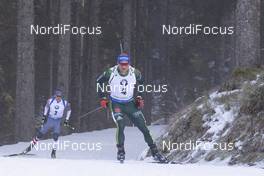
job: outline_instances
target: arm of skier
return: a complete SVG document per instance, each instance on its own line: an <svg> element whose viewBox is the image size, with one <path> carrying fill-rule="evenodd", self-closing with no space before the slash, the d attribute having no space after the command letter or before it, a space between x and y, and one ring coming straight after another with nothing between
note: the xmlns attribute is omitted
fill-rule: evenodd
<svg viewBox="0 0 264 176"><path fill-rule="evenodd" d="M137 83L137 87L144 86L144 79L140 71L136 69L135 70L135 74ZM136 97L141 97L142 99L143 93L143 92L137 90L142 90L140 89L136 89Z"/></svg>
<svg viewBox="0 0 264 176"><path fill-rule="evenodd" d="M107 96L106 86L110 78L111 72L110 68L109 70L108 68L104 73L99 76L96 81L97 83L97 92L100 99L108 97Z"/></svg>
<svg viewBox="0 0 264 176"><path fill-rule="evenodd" d="M70 103L67 103L66 108L66 118L65 116L64 126L69 126L69 121L71 114L71 107Z"/></svg>
<svg viewBox="0 0 264 176"><path fill-rule="evenodd" d="M112 72L111 69L109 69L107 70L97 78L97 92L100 99L100 103L101 107L106 108L107 108L108 103L107 96L107 92L106 87L109 80Z"/></svg>
<svg viewBox="0 0 264 176"><path fill-rule="evenodd" d="M66 110L66 120L69 121L71 114L71 107L70 103L67 103Z"/></svg>
<svg viewBox="0 0 264 176"><path fill-rule="evenodd" d="M50 107L50 100L51 102L50 98L48 101L47 99L47 102L44 108L43 116L41 121L41 125L45 124L47 120L48 116L48 112Z"/></svg>
<svg viewBox="0 0 264 176"><path fill-rule="evenodd" d="M49 107L50 105L49 106L50 102L50 98L48 101L47 99L47 102L44 108L43 116L46 117L48 116Z"/></svg>
<svg viewBox="0 0 264 176"><path fill-rule="evenodd" d="M143 94L144 93L138 90L141 90L137 87L142 86L144 86L144 79L140 71L136 69L135 72L135 73L137 84L136 95L137 93L136 98L136 102L135 102L137 107L140 109L142 109L144 106L144 101L142 96Z"/></svg>

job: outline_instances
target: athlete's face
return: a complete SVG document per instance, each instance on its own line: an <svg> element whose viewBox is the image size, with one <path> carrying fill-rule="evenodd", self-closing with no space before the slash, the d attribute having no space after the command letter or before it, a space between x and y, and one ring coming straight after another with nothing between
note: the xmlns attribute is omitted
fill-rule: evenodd
<svg viewBox="0 0 264 176"><path fill-rule="evenodd" d="M61 101L61 96L56 96L56 101L59 102Z"/></svg>
<svg viewBox="0 0 264 176"><path fill-rule="evenodd" d="M119 65L119 69L122 74L126 74L127 73L129 68L129 64L127 63L119 63L118 67Z"/></svg>

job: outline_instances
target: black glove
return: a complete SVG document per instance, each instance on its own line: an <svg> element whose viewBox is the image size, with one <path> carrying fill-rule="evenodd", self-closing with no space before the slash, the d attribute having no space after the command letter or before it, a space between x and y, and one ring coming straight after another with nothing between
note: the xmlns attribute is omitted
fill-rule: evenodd
<svg viewBox="0 0 264 176"><path fill-rule="evenodd" d="M69 126L69 120L65 120L64 122L64 126Z"/></svg>
<svg viewBox="0 0 264 176"><path fill-rule="evenodd" d="M41 122L41 125L45 124L47 120L47 115L43 115Z"/></svg>

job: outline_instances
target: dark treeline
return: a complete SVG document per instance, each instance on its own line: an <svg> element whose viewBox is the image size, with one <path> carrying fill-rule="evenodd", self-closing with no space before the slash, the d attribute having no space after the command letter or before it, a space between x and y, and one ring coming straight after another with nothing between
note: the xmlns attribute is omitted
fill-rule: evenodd
<svg viewBox="0 0 264 176"><path fill-rule="evenodd" d="M90 130L106 128L114 125L109 112L101 111L83 119L77 118L82 114L99 106L96 91L95 78L108 67L113 66L116 62L116 57L120 52L120 39L125 49L131 56L133 65L141 71L145 78L145 82L156 85L168 84L168 93L149 93L144 95L146 105L144 109L148 123L159 118L165 118L191 102L210 89L222 83L235 67L261 66L263 62L264 46L264 0L151 0L30 0L1 0L0 5L0 43L1 47L0 58L0 143L27 140L34 134L36 123L42 113L43 106L55 88L61 88L64 92L65 96L72 104L72 115L71 122L80 132ZM186 26L192 24L201 24L205 26L234 26L234 35L162 35L162 24L174 26ZM55 26L59 24L70 24L74 26L81 26L92 27L101 26L102 35L72 35L68 33L64 35L30 35L30 24L42 26Z"/></svg>

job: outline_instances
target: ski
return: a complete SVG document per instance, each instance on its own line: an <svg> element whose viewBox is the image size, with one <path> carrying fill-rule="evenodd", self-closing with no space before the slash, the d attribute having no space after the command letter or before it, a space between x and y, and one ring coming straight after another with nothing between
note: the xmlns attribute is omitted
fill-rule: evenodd
<svg viewBox="0 0 264 176"><path fill-rule="evenodd" d="M184 164L182 162L174 161L172 161L168 163L172 164Z"/></svg>
<svg viewBox="0 0 264 176"><path fill-rule="evenodd" d="M171 164L169 163L156 161L152 161L147 163L160 164Z"/></svg>
<svg viewBox="0 0 264 176"><path fill-rule="evenodd" d="M167 161L166 162L154 161L148 161L148 163L162 164L178 164L182 165L184 163L172 161L171 162Z"/></svg>
<svg viewBox="0 0 264 176"><path fill-rule="evenodd" d="M167 161L166 162L164 161L150 161L147 163L151 163L162 164L173 164Z"/></svg>
<svg viewBox="0 0 264 176"><path fill-rule="evenodd" d="M22 152L20 153L16 153L7 155L3 155L3 157L9 157L22 156L33 156L36 154L31 154Z"/></svg>

